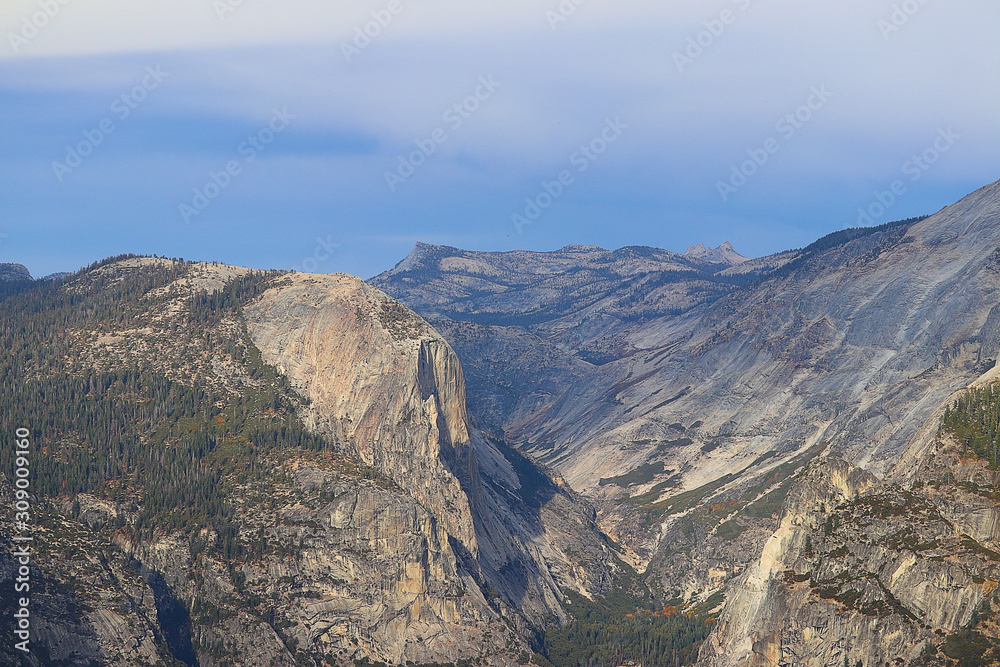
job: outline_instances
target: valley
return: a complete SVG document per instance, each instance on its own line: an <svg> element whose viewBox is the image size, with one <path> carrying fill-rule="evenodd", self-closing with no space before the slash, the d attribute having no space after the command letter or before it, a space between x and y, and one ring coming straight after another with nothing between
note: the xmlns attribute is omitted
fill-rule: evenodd
<svg viewBox="0 0 1000 667"><path fill-rule="evenodd" d="M569 246L553 252L486 253L420 244L398 266L366 282L350 275L260 271L214 263L126 255L98 262L75 274L36 281L20 265L3 265L0 429L29 428L42 453L35 470L33 639L44 664L157 665L639 665L988 665L1000 660L1000 495L996 358L1000 351L1000 184L992 184L931 216L836 232L804 248L747 260L729 244L679 253L644 247ZM8 664L21 664L11 642L0 647ZM0 583L3 605L14 605L9 578ZM4 472L0 495L13 499L13 480ZM4 523L0 537L10 547L14 528ZM3 471L13 470L12 451L2 452Z"/></svg>

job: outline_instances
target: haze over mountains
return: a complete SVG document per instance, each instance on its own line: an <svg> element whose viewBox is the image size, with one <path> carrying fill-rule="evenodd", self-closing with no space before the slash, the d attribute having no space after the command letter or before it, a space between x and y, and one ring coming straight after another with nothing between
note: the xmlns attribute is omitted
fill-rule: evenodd
<svg viewBox="0 0 1000 667"><path fill-rule="evenodd" d="M366 282L341 274L264 273L223 265L134 257L113 258L55 282L24 282L2 295L3 429L29 424L48 455L38 461L39 591L32 623L41 664L268 664L437 663L594 665L931 665L986 664L999 655L1000 445L993 446L1000 396L964 391L993 381L1000 340L1000 183L994 183L931 216L832 234L807 247L756 259L742 258L730 244L678 253L647 247L568 246L554 252L485 253L419 243L396 267Z"/></svg>

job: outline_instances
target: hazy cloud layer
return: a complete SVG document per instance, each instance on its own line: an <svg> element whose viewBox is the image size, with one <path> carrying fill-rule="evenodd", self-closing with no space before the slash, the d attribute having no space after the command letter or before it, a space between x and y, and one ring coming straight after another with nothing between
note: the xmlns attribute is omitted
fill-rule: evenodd
<svg viewBox="0 0 1000 667"><path fill-rule="evenodd" d="M67 269L108 254L130 250L286 268L313 257L318 271L344 270L369 276L398 261L417 239L481 249L554 248L570 243L643 244L682 250L687 244L732 240L743 254L762 254L807 243L825 233L851 224L899 179L906 187L873 223L933 211L997 177L996 161L999 51L993 44L1000 6L989 2L849 1L801 3L731 0L658 6L645 2L523 0L506 3L389 0L336 5L311 1L215 0L7 0L0 8L0 179L0 261L23 261L36 273ZM339 244L323 261L316 260L318 239Z"/></svg>

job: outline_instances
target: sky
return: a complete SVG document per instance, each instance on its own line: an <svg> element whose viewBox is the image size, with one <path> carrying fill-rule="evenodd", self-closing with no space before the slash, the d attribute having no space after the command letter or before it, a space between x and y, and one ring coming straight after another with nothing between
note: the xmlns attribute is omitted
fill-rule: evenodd
<svg viewBox="0 0 1000 667"><path fill-rule="evenodd" d="M476 250L554 250L569 244L648 245L683 252L688 245L730 242L745 256L758 256L805 245L832 231L932 213L1000 177L996 148L1000 139L1000 52L995 37L1000 5L993 0L716 0L674 3L627 0L362 0L344 3L307 0L3 0L0 11L0 262L23 262L35 276L74 270L101 258L127 252L318 272L344 271L367 278L393 266L419 241Z"/></svg>

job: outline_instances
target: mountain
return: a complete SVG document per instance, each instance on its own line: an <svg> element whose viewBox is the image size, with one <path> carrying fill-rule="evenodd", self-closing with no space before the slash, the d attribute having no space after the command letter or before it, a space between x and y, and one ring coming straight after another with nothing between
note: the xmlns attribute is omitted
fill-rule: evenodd
<svg viewBox="0 0 1000 667"><path fill-rule="evenodd" d="M3 300L0 355L2 429L28 428L38 457L32 459L31 525L2 524L3 606L13 614L14 535L34 534L31 581L31 645L38 664L318 665L432 663L476 660L504 666L539 648L544 626L567 622L568 593L586 601L630 586L629 557L597 530L589 504L502 441L481 433L466 413L463 369L451 348L421 317L358 278L256 271L217 264L125 255L95 264L61 283L43 283ZM9 664L20 664L9 632L0 647ZM12 505L15 488L5 472L0 493ZM2 454L5 471L15 467L10 449Z"/></svg>
<svg viewBox="0 0 1000 667"><path fill-rule="evenodd" d="M629 329L632 322L658 315L685 313L726 293L745 279L717 275L725 266L655 248L629 247L611 251L595 246L568 246L552 253L522 251L489 253L464 251L448 247L417 244L412 253L395 267L369 281L424 313L487 325L519 326L574 354L600 362L621 356L625 337L621 329Z"/></svg>
<svg viewBox="0 0 1000 667"><path fill-rule="evenodd" d="M523 318L523 288L506 284L490 288L489 318L507 330L486 332L472 294L454 288L484 275L449 262L462 251L438 250L432 264L422 259L427 282L406 282L398 269L373 280L421 312L454 321L440 328L463 359L487 349L496 368L467 361L472 411L490 414L507 438L563 476L571 486L597 504L600 527L640 556L644 578L661 601L681 605L723 594L719 622L701 654L705 665L852 664L944 664L974 643L978 660L994 646L990 596L999 578L991 560L1000 547L995 496L988 494L996 464L969 466L966 440L950 440L939 430L944 409L972 383L989 380L1000 349L1000 184L992 184L929 217L834 233L805 248L733 265L711 275L721 287L686 309L644 309L628 322L619 316L604 335L616 341L599 363L587 365L586 347L566 345L555 330ZM573 281L560 304L559 322L601 318L606 310L575 296L595 282L576 278L577 268L538 256L535 278L519 276L522 285ZM512 380L530 373L525 360L552 385L545 394L527 401ZM513 334L537 337L536 359L524 354L524 343L507 345Z"/></svg>
<svg viewBox="0 0 1000 667"><path fill-rule="evenodd" d="M703 244L688 247L683 255L689 258L711 263L732 266L743 263L749 259L737 253L732 245L728 240L716 248L708 248Z"/></svg>
<svg viewBox="0 0 1000 667"><path fill-rule="evenodd" d="M49 274L38 279L44 281L57 281L62 280L69 277L74 274L70 272L57 272L55 273Z"/></svg>
<svg viewBox="0 0 1000 667"><path fill-rule="evenodd" d="M645 321L658 317L681 323L696 315L705 305L795 258L791 256L760 260L743 272L734 272L733 267L654 248L628 247L613 251L594 246L569 246L553 252L475 252L418 243L410 254L393 269L370 279L370 283L408 304L431 322L457 348L469 378L469 392L478 416L496 432L512 432L566 391L566 387L591 375L594 368L637 352L631 339Z"/></svg>
<svg viewBox="0 0 1000 667"><path fill-rule="evenodd" d="M567 247L553 253L481 253L421 244L394 269L367 282L351 276L291 273L127 255L101 261L60 281L21 282L0 293L0 430L28 436L28 457L0 448L0 503L27 503L27 520L0 523L0 607L13 619L19 538L31 535L31 664L172 665L535 665L539 667L859 665L947 666L996 664L1000 657L1000 183L996 182L931 216L836 232L804 248L732 264L650 248ZM0 635L3 664L24 664L9 633ZM28 494L8 472L30 467Z"/></svg>
<svg viewBox="0 0 1000 667"><path fill-rule="evenodd" d="M18 282L19 281L29 281L33 280L27 268L21 264L11 263L0 263L0 281Z"/></svg>

